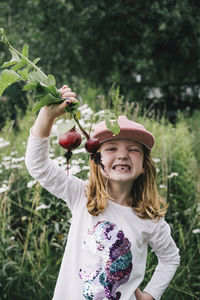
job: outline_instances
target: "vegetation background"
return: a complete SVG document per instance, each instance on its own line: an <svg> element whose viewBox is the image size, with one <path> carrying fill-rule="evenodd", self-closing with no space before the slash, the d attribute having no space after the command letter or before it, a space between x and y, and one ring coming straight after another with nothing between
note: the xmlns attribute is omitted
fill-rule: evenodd
<svg viewBox="0 0 200 300"><path fill-rule="evenodd" d="M180 299L200 299L200 279L199 268L200 246L200 174L199 170L200 160L200 87L199 83L200 67L200 6L198 0L126 1L37 0L0 1L0 26L6 30L8 37L16 49L21 49L25 42L30 46L30 59L41 57L40 66L46 74L51 73L56 77L58 87L66 83L75 90L82 104L81 109L83 126L90 126L90 117L92 113L104 108L111 108L119 113L125 113L129 118L143 123L156 136L156 146L152 153L157 169L157 178L159 190L170 205L166 218L172 229L172 234L180 250L181 264L173 280L162 298L163 300ZM34 98L32 93L22 92L23 83L11 85L0 98L0 246L0 296L1 300L51 299L60 265L70 224L70 212L62 201L52 196L30 177L24 165L24 157L29 130L37 116L32 113ZM75 151L71 163L70 172L82 178L88 178L88 157L81 144L79 151ZM66 169L62 150L58 145L58 135L57 124L63 120L60 118L54 126L51 141L51 157ZM156 263L154 255L149 251L149 257L145 279L140 288L144 287L151 276ZM4 45L0 43L0 65L10 57Z"/></svg>

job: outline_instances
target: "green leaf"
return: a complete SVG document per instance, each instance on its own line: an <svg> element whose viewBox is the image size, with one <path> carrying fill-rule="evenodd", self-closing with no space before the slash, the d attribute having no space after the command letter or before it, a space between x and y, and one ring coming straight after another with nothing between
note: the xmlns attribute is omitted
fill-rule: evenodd
<svg viewBox="0 0 200 300"><path fill-rule="evenodd" d="M46 85L46 77L41 74L41 73L37 71L33 71L29 73L28 77L28 81L31 81L29 82L33 81L36 82L34 81L38 82L43 85Z"/></svg>
<svg viewBox="0 0 200 300"><path fill-rule="evenodd" d="M56 81L54 76L50 74L49 76L48 74L47 82L47 86L51 86L56 85Z"/></svg>
<svg viewBox="0 0 200 300"><path fill-rule="evenodd" d="M28 78L28 70L26 69L22 69L24 70L19 70L18 73L21 77L22 80L26 81Z"/></svg>
<svg viewBox="0 0 200 300"><path fill-rule="evenodd" d="M8 61L10 62L6 62L1 66L2 70L4 68L9 68L9 67L14 65L18 62L16 61Z"/></svg>
<svg viewBox="0 0 200 300"><path fill-rule="evenodd" d="M21 60L17 54L11 49L9 47L9 50L12 56L11 60L9 62L5 62L2 66L1 68L7 68L21 62Z"/></svg>
<svg viewBox="0 0 200 300"><path fill-rule="evenodd" d="M29 47L26 43L23 47L22 51L22 55L26 57L27 59L28 57Z"/></svg>
<svg viewBox="0 0 200 300"><path fill-rule="evenodd" d="M24 91L31 90L35 90L37 87L38 83L35 81L36 82L31 81L33 82L26 84L23 88Z"/></svg>
<svg viewBox="0 0 200 300"><path fill-rule="evenodd" d="M61 133L61 134L66 132L72 129L76 124L76 123L74 119L70 119L72 120L67 120L69 121L65 122L58 124L57 129L58 132Z"/></svg>
<svg viewBox="0 0 200 300"><path fill-rule="evenodd" d="M113 132L114 136L115 135L119 134L120 130L119 124L118 124L117 120L110 120L106 119L105 122L108 129Z"/></svg>
<svg viewBox="0 0 200 300"><path fill-rule="evenodd" d="M12 70L7 70L7 69L3 71L0 77L0 96L1 96L6 88L15 82L19 81L21 79L19 75L14 71Z"/></svg>
<svg viewBox="0 0 200 300"><path fill-rule="evenodd" d="M47 86L40 83L38 85L38 93L43 93L43 96L46 92L46 94L50 93L56 97L60 97L61 99L61 95L57 90L57 89L55 85L49 85Z"/></svg>
<svg viewBox="0 0 200 300"><path fill-rule="evenodd" d="M13 61L20 62L21 60L17 53L11 49L9 47L10 54L11 52L12 57L11 61Z"/></svg>
<svg viewBox="0 0 200 300"><path fill-rule="evenodd" d="M37 94L36 95L36 99L42 98L46 96L46 95L50 93L51 94L55 97L60 99L61 101L61 97L60 93L59 93L54 85L50 86L47 86L40 83L42 82L38 82L37 87L37 91L36 89Z"/></svg>
<svg viewBox="0 0 200 300"><path fill-rule="evenodd" d="M96 122L105 121L106 125L109 130L113 132L114 135L116 135L120 132L120 128L118 123L116 114L109 110L103 110L96 113L95 113L93 117L93 120L96 124Z"/></svg>
<svg viewBox="0 0 200 300"><path fill-rule="evenodd" d="M46 87L45 87L48 92L49 92L56 97L60 97L61 100L61 96L60 93L59 93L54 85Z"/></svg>
<svg viewBox="0 0 200 300"><path fill-rule="evenodd" d="M26 64L24 61L19 61L21 62L17 62L11 69L15 71L16 71L24 67Z"/></svg>
<svg viewBox="0 0 200 300"><path fill-rule="evenodd" d="M37 58L33 60L33 64L35 64L36 66L37 62L41 59L39 58Z"/></svg>
<svg viewBox="0 0 200 300"><path fill-rule="evenodd" d="M57 104L62 102L64 100L60 100L60 98L55 97L51 94L47 94L47 95L39 100L35 105L33 109L33 112L36 112L44 106L49 105L54 103L58 103Z"/></svg>
<svg viewBox="0 0 200 300"><path fill-rule="evenodd" d="M80 112L76 111L78 108L80 104L79 102L71 102L70 105L66 106L65 108L65 112L68 112L73 114L75 112L77 115L78 120L80 118L79 115Z"/></svg>

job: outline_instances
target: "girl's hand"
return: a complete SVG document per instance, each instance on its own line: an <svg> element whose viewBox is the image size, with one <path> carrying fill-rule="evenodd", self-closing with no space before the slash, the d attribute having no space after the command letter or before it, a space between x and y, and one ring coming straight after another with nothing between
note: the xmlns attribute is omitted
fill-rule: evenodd
<svg viewBox="0 0 200 300"><path fill-rule="evenodd" d="M150 294L146 292L142 292L138 287L135 292L136 299L139 300L152 300L154 299Z"/></svg>
<svg viewBox="0 0 200 300"><path fill-rule="evenodd" d="M54 120L65 112L65 107L71 103L71 102L75 102L79 101L74 97L76 96L74 92L73 93L69 87L65 85L60 89L58 90L61 94L61 99L62 97L63 101L61 104L50 104L52 105L42 107L38 115L34 125L32 129L32 133L33 133L35 137L43 138L49 136Z"/></svg>
<svg viewBox="0 0 200 300"><path fill-rule="evenodd" d="M72 102L77 102L79 101L75 98L76 96L77 95L73 92L71 90L67 85L64 85L61 89L57 90L60 92L61 96L61 97L64 101L60 104L52 104L50 105L45 107L45 111L46 110L48 115L50 119L54 119L58 117L64 113L65 111L65 107L67 106Z"/></svg>

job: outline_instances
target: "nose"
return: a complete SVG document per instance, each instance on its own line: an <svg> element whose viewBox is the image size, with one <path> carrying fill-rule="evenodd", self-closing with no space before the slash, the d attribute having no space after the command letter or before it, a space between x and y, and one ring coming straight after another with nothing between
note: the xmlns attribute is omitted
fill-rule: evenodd
<svg viewBox="0 0 200 300"><path fill-rule="evenodd" d="M119 150L117 154L117 158L123 160L127 160L128 158L128 152L125 150Z"/></svg>

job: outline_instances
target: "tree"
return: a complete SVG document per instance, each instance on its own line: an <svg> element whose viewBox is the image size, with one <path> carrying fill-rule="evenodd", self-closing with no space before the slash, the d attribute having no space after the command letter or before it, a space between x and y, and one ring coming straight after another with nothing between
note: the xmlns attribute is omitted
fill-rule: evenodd
<svg viewBox="0 0 200 300"><path fill-rule="evenodd" d="M162 111L174 111L187 108L191 111L200 107L199 94L200 56L200 41L199 37L200 27L199 19L200 9L198 0L157 1L139 0L134 1L128 0L93 1L89 0L84 1L78 0L69 1L63 0L39 0L19 1L9 0L9 3L0 3L0 20L3 24L15 46L21 48L24 42L29 44L32 58L41 57L40 65L46 73L51 73L55 75L59 86L65 82L71 84L74 77L88 81L108 92L112 84L120 85L121 91L125 96L126 100L140 102L144 108L150 105Z"/></svg>

